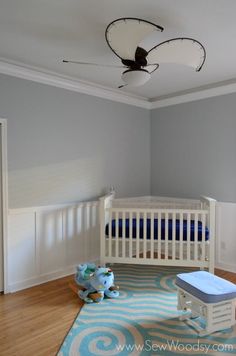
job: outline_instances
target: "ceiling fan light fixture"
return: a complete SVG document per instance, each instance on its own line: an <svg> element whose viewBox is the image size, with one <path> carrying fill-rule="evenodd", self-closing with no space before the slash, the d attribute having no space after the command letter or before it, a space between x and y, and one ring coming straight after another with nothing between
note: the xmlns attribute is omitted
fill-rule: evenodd
<svg viewBox="0 0 236 356"><path fill-rule="evenodd" d="M99 65L105 67L113 67L126 68L121 77L125 85L121 85L117 88L122 88L126 86L136 87L145 84L151 78L151 74L157 70L159 66L166 63L170 63L189 66L199 72L202 68L205 62L206 56L206 51L203 45L198 41L192 38L184 37L172 38L160 43L157 38L157 44L148 50L147 48L143 48L144 43L142 43L148 36L157 31L163 32L164 28L146 20L130 17L125 18L120 18L113 21L107 26L105 33L105 37L107 44L113 52L121 61L121 66L101 64L87 62L63 60L64 63L71 63L84 64L92 66Z"/></svg>
<svg viewBox="0 0 236 356"><path fill-rule="evenodd" d="M151 76L149 72L147 70L141 69L136 70L130 69L123 72L122 77L123 82L127 85L135 87L136 86L140 86L144 84L149 80Z"/></svg>

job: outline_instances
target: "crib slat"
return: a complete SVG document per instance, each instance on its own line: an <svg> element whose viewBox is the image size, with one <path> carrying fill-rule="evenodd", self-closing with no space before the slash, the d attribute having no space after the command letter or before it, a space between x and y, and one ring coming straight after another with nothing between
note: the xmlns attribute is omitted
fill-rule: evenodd
<svg viewBox="0 0 236 356"><path fill-rule="evenodd" d="M143 217L143 222L144 220L143 225L143 258L146 259L147 243L147 214L148 213L144 212Z"/></svg>
<svg viewBox="0 0 236 356"><path fill-rule="evenodd" d="M129 258L132 258L133 255L132 246L133 231L132 216L133 215L131 211L129 211Z"/></svg>
<svg viewBox="0 0 236 356"><path fill-rule="evenodd" d="M160 261L161 257L161 220L162 216L160 212L158 212L158 252L157 250L158 254L158 258Z"/></svg>
<svg viewBox="0 0 236 356"><path fill-rule="evenodd" d="M136 213L136 257L139 258L140 250L140 213L138 213L140 212Z"/></svg>
<svg viewBox="0 0 236 356"><path fill-rule="evenodd" d="M190 226L191 222L191 215L189 212L187 215L187 260L190 261L190 247L191 239L190 241L191 235L191 229L190 231L191 225Z"/></svg>
<svg viewBox="0 0 236 356"><path fill-rule="evenodd" d="M117 211L115 214L115 257L118 257L119 253L119 226L119 214Z"/></svg>
<svg viewBox="0 0 236 356"><path fill-rule="evenodd" d="M150 258L154 258L154 221L155 223L154 217L154 213L151 213L150 220L150 227L151 231L150 242L150 249L151 247L150 254Z"/></svg>
<svg viewBox="0 0 236 356"><path fill-rule="evenodd" d="M169 214L167 213L165 213L165 259L168 259L168 236L169 238L168 234L169 236L168 222Z"/></svg>
<svg viewBox="0 0 236 356"><path fill-rule="evenodd" d="M126 255L125 244L126 238L125 234L126 226L126 215L124 211L122 214L122 257L124 258Z"/></svg>
<svg viewBox="0 0 236 356"><path fill-rule="evenodd" d="M109 229L108 244L108 256L111 257L112 257L112 221L113 215L112 211L110 211L109 220Z"/></svg>
<svg viewBox="0 0 236 356"><path fill-rule="evenodd" d="M205 261L205 256L206 258L205 254L206 236L206 228L205 230L206 222L206 215L204 214L202 214L202 241L201 245L202 247L202 251L201 260L204 261Z"/></svg>
<svg viewBox="0 0 236 356"><path fill-rule="evenodd" d="M176 213L173 213L172 216L172 259L176 260Z"/></svg>
<svg viewBox="0 0 236 356"><path fill-rule="evenodd" d="M183 260L183 213L181 213L183 212L179 213L179 259L182 260Z"/></svg>
<svg viewBox="0 0 236 356"><path fill-rule="evenodd" d="M195 213L194 216L194 260L197 261L198 259L198 214Z"/></svg>

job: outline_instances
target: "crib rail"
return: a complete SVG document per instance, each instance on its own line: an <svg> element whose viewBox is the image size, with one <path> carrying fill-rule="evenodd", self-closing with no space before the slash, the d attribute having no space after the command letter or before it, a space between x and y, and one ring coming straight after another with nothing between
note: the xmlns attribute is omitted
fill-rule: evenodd
<svg viewBox="0 0 236 356"><path fill-rule="evenodd" d="M103 214L106 218L101 227L103 250L101 252L101 262L122 263L157 264L159 265L186 266L214 269L214 261L209 261L214 257L212 249L214 248L214 207L215 201L203 197L201 201L179 202L155 202L146 201L142 202L138 201L112 201L104 207ZM208 238L210 234L210 241Z"/></svg>
<svg viewBox="0 0 236 356"><path fill-rule="evenodd" d="M206 222L208 214L208 210L195 209L191 210L183 209L150 209L135 208L131 209L123 208L109 208L109 221L107 227L108 233L106 239L107 246L105 253L105 257L114 261L114 258L118 260L123 259L146 261L157 259L163 261L173 262L180 261L188 263L200 261L203 266L207 257L206 240ZM201 226L201 237L199 241L199 223ZM178 230L175 229L178 224ZM170 229L170 222L171 224L171 232Z"/></svg>
<svg viewBox="0 0 236 356"><path fill-rule="evenodd" d="M131 200L124 201L120 200L114 200L113 205L114 208L124 207L127 208L134 208L138 206L147 209L152 208L158 208L156 207L163 209L201 209L203 203L200 201L192 201L188 202L183 200L184 201L175 201L161 200L157 201L145 200L139 200L135 201Z"/></svg>
<svg viewBox="0 0 236 356"><path fill-rule="evenodd" d="M136 207L131 208L123 207L114 207L105 209L111 213L120 212L144 212L150 213L152 212L156 212L171 213L169 214L176 212L174 213L179 213L186 214L190 212L190 209L182 208L177 209L169 208L161 208L163 207L157 208L145 208L145 209L141 207L134 208ZM206 209L191 209L191 213L199 213L199 214L203 213L208 214L208 210Z"/></svg>

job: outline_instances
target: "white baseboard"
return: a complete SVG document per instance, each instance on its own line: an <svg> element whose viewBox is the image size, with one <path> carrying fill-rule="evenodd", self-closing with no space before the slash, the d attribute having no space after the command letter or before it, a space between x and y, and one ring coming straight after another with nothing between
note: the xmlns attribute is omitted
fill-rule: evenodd
<svg viewBox="0 0 236 356"><path fill-rule="evenodd" d="M66 269L56 271L42 275L32 278L14 283L8 286L6 293L12 293L18 291L35 286L51 281L68 276L69 275L75 274L76 268L75 264L74 266L67 267ZM223 270L231 272L236 273L236 265L232 265L223 263L216 263L215 267ZM96 264L99 264L99 260L94 260L96 261L90 261Z"/></svg>
<svg viewBox="0 0 236 356"><path fill-rule="evenodd" d="M70 266L72 267L69 267L64 270L60 270L49 273L39 276L35 277L25 280L14 283L9 285L7 289L7 293L11 293L14 292L31 287L54 280L70 275L74 273L75 273L75 266Z"/></svg>
<svg viewBox="0 0 236 356"><path fill-rule="evenodd" d="M74 265L66 268L49 273L38 276L25 280L21 281L11 284L7 287L7 291L4 293L12 293L18 291L35 286L51 281L68 276L69 275L75 274L76 269L76 265ZM94 260L96 261L89 261L92 263L98 264L98 260Z"/></svg>
<svg viewBox="0 0 236 356"><path fill-rule="evenodd" d="M220 263L216 263L215 268L219 268L219 269L231 272L236 273L236 265L221 263L223 262L218 262Z"/></svg>

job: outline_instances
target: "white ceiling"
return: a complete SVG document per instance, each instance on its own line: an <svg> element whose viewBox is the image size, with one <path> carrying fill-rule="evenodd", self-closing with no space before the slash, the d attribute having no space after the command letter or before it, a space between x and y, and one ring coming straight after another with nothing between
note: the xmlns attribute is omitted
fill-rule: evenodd
<svg viewBox="0 0 236 356"><path fill-rule="evenodd" d="M0 57L6 61L13 62L27 66L33 66L45 71L49 71L75 79L84 80L116 89L121 83L121 75L122 69L112 68L94 67L62 63L62 58L100 63L115 64L120 64L119 60L107 46L104 35L106 27L110 22L120 17L136 17L148 20L164 27L164 33L155 32L149 39L150 46L174 37L191 37L201 42L206 49L207 59L202 71L198 73L186 66L167 64L160 65L159 69L153 74L151 80L141 87L137 88L122 88L123 93L127 92L151 99L204 87L213 86L217 83L236 78L236 24L235 20L236 0L72 0L0 0Z"/></svg>

